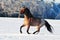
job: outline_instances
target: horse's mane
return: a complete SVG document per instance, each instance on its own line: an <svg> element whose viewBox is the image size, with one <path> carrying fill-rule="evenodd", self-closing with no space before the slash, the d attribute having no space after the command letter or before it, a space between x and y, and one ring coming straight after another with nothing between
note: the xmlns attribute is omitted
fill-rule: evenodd
<svg viewBox="0 0 60 40"><path fill-rule="evenodd" d="M25 8L25 14L28 18L32 18L33 16L28 8Z"/></svg>

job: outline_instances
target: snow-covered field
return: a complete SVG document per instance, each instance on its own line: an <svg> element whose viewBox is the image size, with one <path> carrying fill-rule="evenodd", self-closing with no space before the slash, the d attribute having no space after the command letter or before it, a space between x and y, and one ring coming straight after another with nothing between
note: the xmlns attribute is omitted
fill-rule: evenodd
<svg viewBox="0 0 60 40"><path fill-rule="evenodd" d="M49 33L46 28L47 27L43 26L38 34L32 35L34 34L29 34L29 36L26 32L26 29L28 28L24 28L22 29L23 33L24 34L20 34L19 31L21 29L19 29L22 24L23 24L23 20L25 19L22 18L0 18L0 40L60 40L60 20L59 20L45 19L53 26L54 30L53 28L53 34ZM31 33L35 31L37 29L33 27L31 27L30 30Z"/></svg>

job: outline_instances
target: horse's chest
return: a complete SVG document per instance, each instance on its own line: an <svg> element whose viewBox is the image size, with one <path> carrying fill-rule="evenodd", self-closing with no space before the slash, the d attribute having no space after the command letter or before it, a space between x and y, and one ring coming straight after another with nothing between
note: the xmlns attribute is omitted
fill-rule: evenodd
<svg viewBox="0 0 60 40"><path fill-rule="evenodd" d="M29 24L29 20L26 18L24 18L24 24L27 25Z"/></svg>

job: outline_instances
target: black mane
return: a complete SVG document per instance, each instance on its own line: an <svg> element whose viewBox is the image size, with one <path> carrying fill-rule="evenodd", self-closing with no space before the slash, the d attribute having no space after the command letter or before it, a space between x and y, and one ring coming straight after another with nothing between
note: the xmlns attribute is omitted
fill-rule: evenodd
<svg viewBox="0 0 60 40"><path fill-rule="evenodd" d="M32 18L33 16L28 8L25 8L25 13L24 13L28 18Z"/></svg>

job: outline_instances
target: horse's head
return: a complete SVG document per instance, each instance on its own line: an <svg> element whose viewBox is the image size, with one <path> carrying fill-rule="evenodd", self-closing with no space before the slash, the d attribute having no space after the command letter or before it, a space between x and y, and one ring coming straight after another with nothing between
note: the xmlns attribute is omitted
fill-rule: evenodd
<svg viewBox="0 0 60 40"><path fill-rule="evenodd" d="M21 8L20 9L20 14L24 14L25 10L25 8L23 7Z"/></svg>
<svg viewBox="0 0 60 40"><path fill-rule="evenodd" d="M27 7L24 7L20 8L20 14L30 13L30 11Z"/></svg>
<svg viewBox="0 0 60 40"><path fill-rule="evenodd" d="M25 14L28 18L33 17L33 16L30 11L27 7L22 7L20 10L20 14Z"/></svg>

